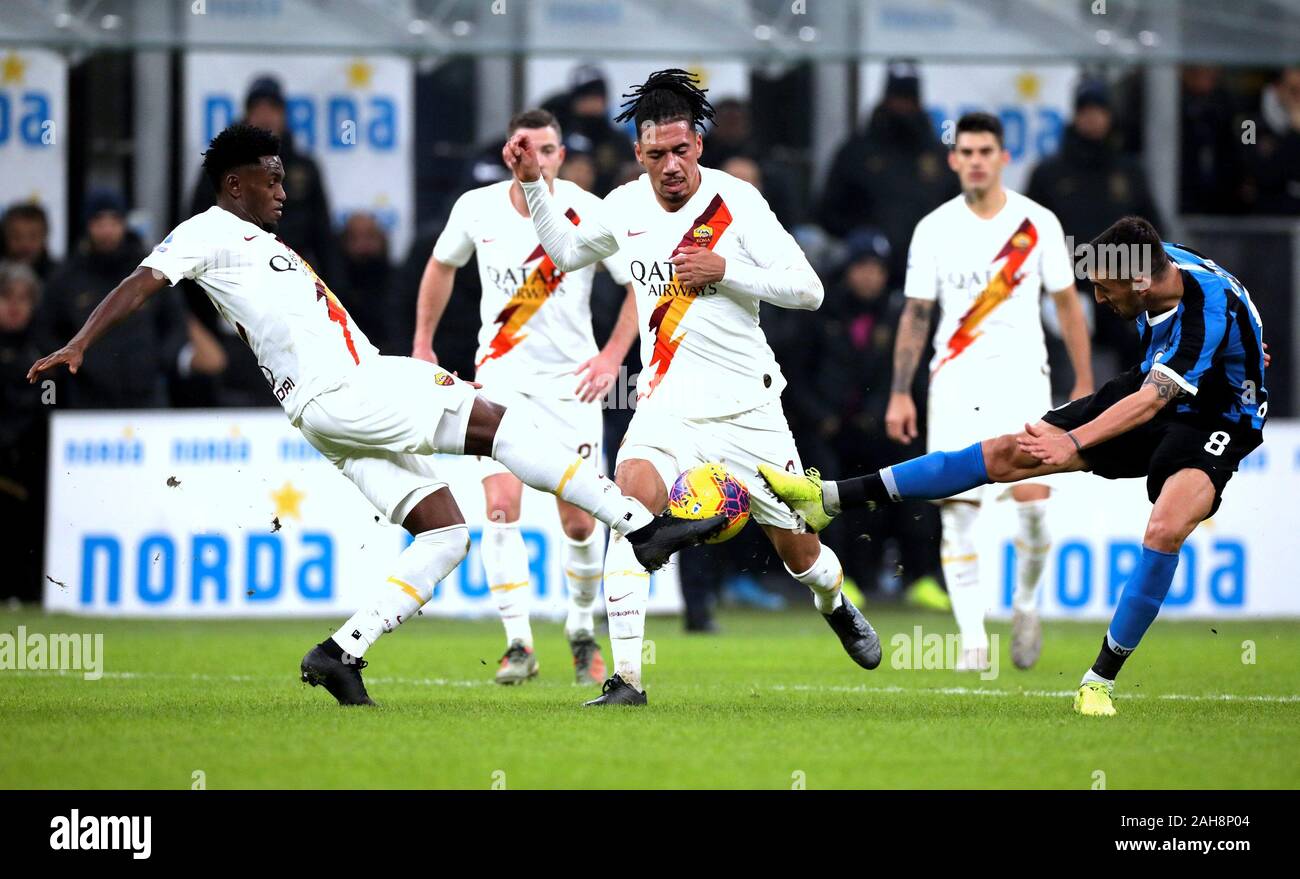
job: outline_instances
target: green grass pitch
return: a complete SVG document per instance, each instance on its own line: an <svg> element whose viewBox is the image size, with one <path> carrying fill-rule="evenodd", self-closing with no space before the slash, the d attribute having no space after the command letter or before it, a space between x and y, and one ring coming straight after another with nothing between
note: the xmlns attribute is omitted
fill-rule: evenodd
<svg viewBox="0 0 1300 879"><path fill-rule="evenodd" d="M489 682L503 645L499 623L420 619L385 639L371 652L367 680L380 709L339 709L325 693L297 682L299 657L332 630L329 621L120 621L45 615L32 611L0 612L0 632L103 632L104 678L86 682L79 674L0 670L0 788L189 788L200 771L208 787L651 788L1015 787L1046 788L1208 788L1300 786L1300 621L1157 622L1119 681L1116 719L1082 718L1071 713L1068 694L1094 656L1104 627L1098 623L1048 623L1044 654L1034 671L1012 668L1006 624L991 627L1001 638L1000 674L993 681L953 671L893 668L891 637L920 625L927 634L954 631L949 616L867 606L886 643L885 663L873 673L855 667L813 609L776 614L723 614L720 636L686 636L675 619L650 618L655 663L647 666L649 709L583 710L579 704L596 690L572 685L569 654L557 624L535 624L542 677L523 687L503 688Z"/></svg>

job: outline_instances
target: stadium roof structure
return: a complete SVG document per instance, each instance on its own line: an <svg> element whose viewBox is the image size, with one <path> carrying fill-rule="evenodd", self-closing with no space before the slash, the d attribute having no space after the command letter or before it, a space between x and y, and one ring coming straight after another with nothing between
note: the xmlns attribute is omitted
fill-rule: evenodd
<svg viewBox="0 0 1300 879"><path fill-rule="evenodd" d="M871 59L905 56L926 60L1188 63L1258 66L1294 64L1300 39L1300 0L974 0L8 0L0 6L0 45L53 47L73 53L117 49L229 49L355 53L394 52L422 56L465 55L609 55L645 58L681 54L775 62Z"/></svg>

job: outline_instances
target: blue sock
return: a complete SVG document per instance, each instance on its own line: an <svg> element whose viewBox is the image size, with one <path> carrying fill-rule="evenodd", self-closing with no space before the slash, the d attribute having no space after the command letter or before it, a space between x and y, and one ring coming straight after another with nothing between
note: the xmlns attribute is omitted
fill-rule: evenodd
<svg viewBox="0 0 1300 879"><path fill-rule="evenodd" d="M1170 588L1179 558L1177 553L1169 554L1144 546L1137 566L1124 587L1108 631L1108 640L1125 655L1137 647L1144 634L1155 619Z"/></svg>
<svg viewBox="0 0 1300 879"><path fill-rule="evenodd" d="M880 477L892 500L896 501L908 499L930 500L947 498L989 482L982 451L981 444L977 442L963 450L950 452L933 452L881 470Z"/></svg>

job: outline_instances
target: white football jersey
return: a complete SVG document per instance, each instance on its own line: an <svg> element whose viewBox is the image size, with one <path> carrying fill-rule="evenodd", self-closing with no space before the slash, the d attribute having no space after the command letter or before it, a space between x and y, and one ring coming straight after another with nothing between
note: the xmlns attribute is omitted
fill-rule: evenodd
<svg viewBox="0 0 1300 879"><path fill-rule="evenodd" d="M251 348L272 390L295 425L299 421L302 409L314 396L342 384L359 364L380 356L331 291L303 259L274 235L215 205L178 225L140 264L164 274L172 286L187 278L198 283L222 316Z"/></svg>
<svg viewBox="0 0 1300 879"><path fill-rule="evenodd" d="M973 213L961 195L941 205L918 223L909 249L905 296L938 302L941 314L934 341L936 350L930 370L1011 367L1043 372L1048 361L1041 322L1041 295L1044 290L1055 293L1074 283L1072 264L1058 218L1049 210L1017 192L1006 190L1007 202L995 216L986 220Z"/></svg>
<svg viewBox="0 0 1300 879"><path fill-rule="evenodd" d="M454 205L446 225L432 252L436 261L460 268L476 253L482 291L481 320L476 357L476 379L531 394L560 399L575 398L579 380L575 373L580 364L599 352L593 334L590 301L595 265L566 273L557 269L540 245L531 219L516 210L509 197L511 179L464 193ZM600 208L600 200L569 181L558 179L553 183L556 205L572 223L579 225ZM615 263L605 265L620 286L630 280Z"/></svg>
<svg viewBox="0 0 1300 879"><path fill-rule="evenodd" d="M654 408L685 418L721 417L752 409L777 399L787 383L759 325L760 296L801 308L816 307L822 296L821 284L796 241L781 225L760 193L750 184L718 170L700 167L701 185L688 202L674 212L661 208L646 174L606 195L598 221L578 227L570 244L570 257L580 260L614 256L630 276L636 292L642 366L637 386L638 409ZM680 247L692 244L710 249L726 259L725 279L703 288L682 288L670 260Z"/></svg>

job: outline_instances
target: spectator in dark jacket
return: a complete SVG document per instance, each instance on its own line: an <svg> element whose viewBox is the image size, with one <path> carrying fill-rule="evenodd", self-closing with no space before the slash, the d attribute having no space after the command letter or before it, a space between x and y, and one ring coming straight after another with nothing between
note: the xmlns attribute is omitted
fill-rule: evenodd
<svg viewBox="0 0 1300 879"><path fill-rule="evenodd" d="M19 202L8 207L0 219L0 258L23 263L31 267L43 284L47 282L57 268L57 264L51 257L48 250L49 222L44 208L36 202Z"/></svg>
<svg viewBox="0 0 1300 879"><path fill-rule="evenodd" d="M919 73L912 62L890 62L883 99L872 113L866 131L851 138L838 151L825 185L820 214L821 225L834 235L843 236L858 227L872 226L880 229L892 242L907 243L918 221L944 201L957 195L960 190L956 177L948 169L946 152L921 104ZM900 278L905 268L905 247L899 246L891 259L891 273Z"/></svg>
<svg viewBox="0 0 1300 879"><path fill-rule="evenodd" d="M1262 122L1257 131L1257 144L1247 150L1254 184L1254 208L1259 213L1300 216L1300 66L1284 69L1274 83L1265 88L1262 97Z"/></svg>
<svg viewBox="0 0 1300 879"><path fill-rule="evenodd" d="M592 191L602 198L614 187L616 176L622 163L633 157L632 143L627 133L614 125L610 120L608 88L603 72L593 65L581 65L573 71L571 91L546 101L543 108L551 111L560 122L565 148L571 153L583 153L590 156L596 168L596 181Z"/></svg>
<svg viewBox="0 0 1300 879"><path fill-rule="evenodd" d="M27 601L38 599L43 552L46 428L46 403L51 402L50 389L44 383L28 384L26 370L48 350L34 328L32 318L40 298L40 280L33 270L23 262L0 262L0 556L6 560L5 576L0 579L0 596L16 596Z"/></svg>
<svg viewBox="0 0 1300 879"><path fill-rule="evenodd" d="M178 366L187 338L184 303L172 290L150 298L135 318L122 324L87 353L78 374L60 379L58 404L77 408L159 408L168 406L167 378ZM109 292L136 269L145 254L136 237L127 233L124 201L118 193L104 190L92 193L87 201L86 235L75 253L49 283L39 314L41 333L50 339L65 340L72 337Z"/></svg>
<svg viewBox="0 0 1300 879"><path fill-rule="evenodd" d="M1114 146L1111 139L1113 124L1109 91L1103 82L1086 79L1076 91L1074 120L1065 133L1059 153L1044 160L1033 170L1026 195L1056 214L1068 239L1079 245L1091 241L1119 217L1136 214L1145 217L1161 230L1162 220L1140 163ZM1125 321L1107 309L1098 309L1095 342L1098 349L1108 349L1122 364L1139 358L1139 339L1131 321ZM1092 295L1086 278L1078 281L1080 294Z"/></svg>
<svg viewBox="0 0 1300 879"><path fill-rule="evenodd" d="M393 285L395 273L389 257L388 237L373 214L362 211L349 214L340 237L344 268L333 289L366 336L383 354L410 356L410 338L397 338L395 333Z"/></svg>
<svg viewBox="0 0 1300 879"><path fill-rule="evenodd" d="M830 439L841 472L859 474L871 472L925 452L923 439L907 447L894 443L885 435L884 418L890 395L894 338L904 302L902 291L890 288L891 248L888 239L876 229L860 229L847 238L847 260L839 283L833 286L827 296L820 344L806 346L819 352L817 396L832 420L822 426L822 433ZM939 521L936 507L926 502L903 502L839 518L825 536L839 552L847 575L868 591L893 571L881 571L888 541L896 541L903 585L938 574ZM917 378L919 394L925 395L925 370Z"/></svg>
<svg viewBox="0 0 1300 879"><path fill-rule="evenodd" d="M1180 187L1180 208L1183 213L1196 214L1240 213L1244 209L1242 132L1230 94L1221 84L1221 70L1215 66L1197 65L1184 68L1182 74Z"/></svg>

